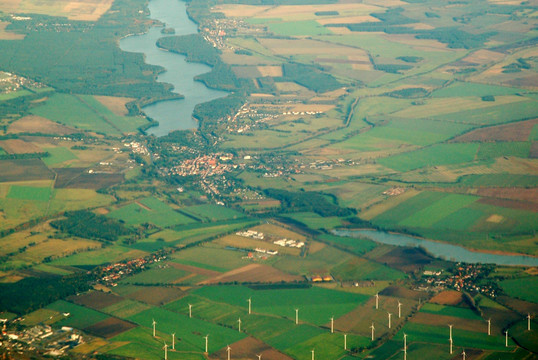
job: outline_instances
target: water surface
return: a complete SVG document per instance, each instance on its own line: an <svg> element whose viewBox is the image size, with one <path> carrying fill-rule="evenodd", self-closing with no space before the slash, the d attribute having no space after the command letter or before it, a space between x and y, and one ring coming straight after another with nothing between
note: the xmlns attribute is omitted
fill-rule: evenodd
<svg viewBox="0 0 538 360"><path fill-rule="evenodd" d="M159 126L151 128L146 132L159 136L163 136L174 130L198 128L198 124L192 117L193 108L198 104L209 101L226 95L226 92L209 89L202 83L194 80L195 76L208 72L212 69L204 64L186 62L184 56L160 49L155 45L158 39L164 37L197 33L197 25L187 17L185 2L178 0L151 0L148 5L151 14L151 18L165 23L166 28L172 28L176 31L174 35L161 34L162 27L153 27L145 34L126 37L120 41L120 47L123 51L144 53L146 63L164 67L167 71L158 76L158 81L173 84L174 92L183 95L184 99L162 101L144 107L143 111L151 118L159 122Z"/></svg>

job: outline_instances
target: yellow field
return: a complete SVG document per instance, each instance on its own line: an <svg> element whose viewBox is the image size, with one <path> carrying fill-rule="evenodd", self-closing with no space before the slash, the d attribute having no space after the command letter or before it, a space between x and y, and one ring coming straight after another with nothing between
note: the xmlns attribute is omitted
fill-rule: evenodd
<svg viewBox="0 0 538 360"><path fill-rule="evenodd" d="M0 40L19 40L24 39L25 35L21 34L19 34L4 30L6 29L6 28L10 23L8 22L0 21Z"/></svg>
<svg viewBox="0 0 538 360"><path fill-rule="evenodd" d="M488 50L484 49L480 49L480 50L474 52L468 56L462 59L464 61L481 64L485 64L489 63L493 61L500 61L505 55L501 53Z"/></svg>
<svg viewBox="0 0 538 360"><path fill-rule="evenodd" d="M134 100L133 98L118 97L108 96L94 96L95 99L105 106L115 114L119 116L125 116L129 113L125 105L130 102Z"/></svg>
<svg viewBox="0 0 538 360"><path fill-rule="evenodd" d="M279 77L283 76L282 70L282 66L258 66L257 68L263 78L264 77L268 76L275 77Z"/></svg>
<svg viewBox="0 0 538 360"><path fill-rule="evenodd" d="M317 22L322 25L333 24L340 24L344 23L346 24L351 23L374 22L379 22L380 20L376 18L369 15L359 15L357 16L353 16L333 17L329 17L325 18L325 17L317 19Z"/></svg>
<svg viewBox="0 0 538 360"><path fill-rule="evenodd" d="M458 52L463 52L463 50L459 50L451 49L447 48L447 45L436 40L422 39L417 39L414 35L402 34L379 34L388 41L390 41L408 45L417 50L431 52L431 51Z"/></svg>
<svg viewBox="0 0 538 360"><path fill-rule="evenodd" d="M274 53L280 55L296 55L343 56L347 57L351 56L358 60L359 59L366 62L369 62L369 58L367 52L361 49L315 40L305 39L298 40L292 39L283 39L261 38L260 37L259 42Z"/></svg>
<svg viewBox="0 0 538 360"><path fill-rule="evenodd" d="M0 0L0 10L4 12L13 13L24 13L29 14L34 13L55 16L65 16L72 20L91 21L96 21L109 9L114 0L49 0L45 1L39 0Z"/></svg>
<svg viewBox="0 0 538 360"><path fill-rule="evenodd" d="M22 117L22 118L14 122L10 125L8 129L8 133L20 133L24 132L29 133L34 133L55 134L62 135L71 134L77 131L64 125L61 125L50 120L45 118L33 115Z"/></svg>
<svg viewBox="0 0 538 360"><path fill-rule="evenodd" d="M377 205L372 206L371 208L366 211L361 213L361 218L368 220L370 220L380 214L398 205L420 193L419 191L412 189L407 190L407 191L400 195L388 198L387 200Z"/></svg>
<svg viewBox="0 0 538 360"><path fill-rule="evenodd" d="M477 97L441 98L443 99L429 99L425 105L410 107L392 114L397 117L408 118L418 118L458 112L462 111L489 107L520 102L526 100L525 98L518 96L497 96L494 102L488 102L482 101Z"/></svg>

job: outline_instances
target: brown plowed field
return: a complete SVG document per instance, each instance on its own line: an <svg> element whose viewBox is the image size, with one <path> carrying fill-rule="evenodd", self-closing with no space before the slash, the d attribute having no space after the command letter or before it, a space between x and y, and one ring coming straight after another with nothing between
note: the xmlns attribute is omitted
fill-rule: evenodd
<svg viewBox="0 0 538 360"><path fill-rule="evenodd" d="M126 321L111 317L88 327L82 330L99 337L106 338L110 338L133 328L137 326L132 323Z"/></svg>
<svg viewBox="0 0 538 360"><path fill-rule="evenodd" d="M184 295L183 291L177 288L167 287L155 287L143 287L139 290L127 295L126 297L146 303L152 305L160 306L180 298Z"/></svg>
<svg viewBox="0 0 538 360"><path fill-rule="evenodd" d="M222 273L215 271L210 270L197 267L188 265L185 265L173 262L170 262L169 265L177 269L183 270L188 272L193 273L200 275L208 276L212 277L217 276L222 274Z"/></svg>
<svg viewBox="0 0 538 360"><path fill-rule="evenodd" d="M271 347L261 341L251 337L248 337L230 345L231 351L231 357L238 360L255 359L257 355L262 355L262 359L267 360L291 360L293 359ZM227 355L226 347L225 347L210 356L210 359L226 359Z"/></svg>
<svg viewBox="0 0 538 360"><path fill-rule="evenodd" d="M457 291L450 290L446 290L438 294L431 299L430 298L429 302L443 305L456 305L460 304L463 300L462 293L461 293Z"/></svg>
<svg viewBox="0 0 538 360"><path fill-rule="evenodd" d="M134 100L133 98L120 97L106 96L94 96L95 99L105 106L115 114L119 116L124 116L128 114L128 111L125 105L130 102Z"/></svg>
<svg viewBox="0 0 538 360"><path fill-rule="evenodd" d="M37 146L31 143L29 143L19 139L10 139L8 140L4 140L0 141L0 147L9 154L17 154L38 153L43 152L43 150Z"/></svg>
<svg viewBox="0 0 538 360"><path fill-rule="evenodd" d="M458 137L453 140L456 142L480 142L503 141L527 141L534 125L538 124L538 119L524 121L510 124L495 126L474 130Z"/></svg>
<svg viewBox="0 0 538 360"><path fill-rule="evenodd" d="M432 262L432 258L423 251L417 248L408 248L396 247L395 249L380 257L375 260L382 263L388 264L392 267L400 270L406 272L410 271L414 271L417 267L426 265Z"/></svg>
<svg viewBox="0 0 538 360"><path fill-rule="evenodd" d="M533 159L538 158L538 141L533 141L535 142L532 142L530 150L529 157Z"/></svg>
<svg viewBox="0 0 538 360"><path fill-rule="evenodd" d="M86 169L82 168L60 168L55 170L57 176L55 184L55 188L67 188L90 189L98 189L103 188L122 182L124 178L123 174L90 174L86 172Z"/></svg>
<svg viewBox="0 0 538 360"><path fill-rule="evenodd" d="M37 133L50 134L65 135L74 133L76 130L63 125L61 125L50 120L45 118L33 115L29 115L22 118L16 121L9 126L8 132L13 133Z"/></svg>
<svg viewBox="0 0 538 360"><path fill-rule="evenodd" d="M94 291L80 296L74 296L69 299L70 300L77 304L99 310L122 301L124 300L123 298L113 294L98 291Z"/></svg>
<svg viewBox="0 0 538 360"><path fill-rule="evenodd" d="M400 298L404 298L417 300L422 299L423 301L428 298L428 294L421 292L408 289L403 287L395 286L389 286L383 290L378 294L382 295Z"/></svg>
<svg viewBox="0 0 538 360"><path fill-rule="evenodd" d="M519 200L524 201L533 202L538 204L538 188L482 188L477 190L477 195L484 197L491 197L503 199Z"/></svg>
<svg viewBox="0 0 538 360"><path fill-rule="evenodd" d="M536 203L506 199L490 198L484 197L477 201L480 203L487 204L495 206L500 206L502 207L529 211L538 212L538 204Z"/></svg>
<svg viewBox="0 0 538 360"><path fill-rule="evenodd" d="M40 159L22 159L18 160L0 160L0 182L17 181L44 180L50 180L54 178L54 174L45 165Z"/></svg>
<svg viewBox="0 0 538 360"><path fill-rule="evenodd" d="M464 330L480 332L487 332L487 322L485 321L464 319L464 318L441 315L434 314L422 312L418 312L411 320L411 322L423 324L427 325L440 326L447 326L447 333L449 332L447 324L453 324L455 329L459 329Z"/></svg>
<svg viewBox="0 0 538 360"><path fill-rule="evenodd" d="M254 263L219 275L203 282L202 284L210 284L236 282L247 282L254 283L259 282L264 283L287 282L300 281L305 279L302 277L288 274L267 265Z"/></svg>

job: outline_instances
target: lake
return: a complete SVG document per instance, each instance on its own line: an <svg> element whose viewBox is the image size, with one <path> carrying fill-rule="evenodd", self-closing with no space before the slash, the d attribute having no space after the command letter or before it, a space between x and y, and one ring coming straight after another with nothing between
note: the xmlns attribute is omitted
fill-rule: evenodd
<svg viewBox="0 0 538 360"><path fill-rule="evenodd" d="M157 79L160 82L171 83L174 87L174 92L183 95L184 99L162 101L144 107L143 111L151 118L159 122L158 126L148 129L146 133L162 136L174 130L194 129L198 127L198 123L192 117L192 113L195 106L200 103L207 102L220 97L227 96L226 92L210 89L200 82L193 80L195 76L211 71L210 67L204 64L186 62L185 56L159 49L156 45L157 40L162 37L193 34L198 32L196 24L187 17L185 2L177 0L151 0L148 5L152 19L162 21L167 28L172 28L176 31L174 35L161 34L162 27L152 27L146 34L128 36L120 41L120 47L123 51L144 53L146 63L163 67L167 70L159 75Z"/></svg>
<svg viewBox="0 0 538 360"><path fill-rule="evenodd" d="M459 262L474 263L490 263L500 265L538 266L538 258L524 255L511 255L493 254L476 251L472 251L460 246L450 244L426 239L418 238L402 234L390 233L374 230L332 230L335 235L350 237L362 237L367 238L379 243L399 246L416 247L421 247L434 256L448 260Z"/></svg>

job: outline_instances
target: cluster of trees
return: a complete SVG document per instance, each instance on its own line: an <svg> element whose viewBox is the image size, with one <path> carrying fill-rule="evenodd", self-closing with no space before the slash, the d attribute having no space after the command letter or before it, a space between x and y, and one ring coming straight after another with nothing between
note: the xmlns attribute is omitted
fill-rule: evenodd
<svg viewBox="0 0 538 360"><path fill-rule="evenodd" d="M21 315L43 307L55 301L76 293L86 291L90 288L89 283L92 277L85 272L63 277L51 277L39 278L29 277L13 283L0 283L0 309L9 311Z"/></svg>
<svg viewBox="0 0 538 360"><path fill-rule="evenodd" d="M201 129L207 129L213 126L216 120L226 117L226 116L237 112L245 102L245 96L238 94L231 94L226 97L213 100L212 101L196 105L193 111L193 117L199 120Z"/></svg>
<svg viewBox="0 0 538 360"><path fill-rule="evenodd" d="M384 95L396 98L421 98L426 96L429 94L428 90L427 90L423 88L407 88L403 89L397 90L387 93L384 94Z"/></svg>
<svg viewBox="0 0 538 360"><path fill-rule="evenodd" d="M288 80L295 82L313 91L320 93L335 90L343 86L332 75L325 73L313 66L291 63L287 63L283 65L283 77Z"/></svg>
<svg viewBox="0 0 538 360"><path fill-rule="evenodd" d="M334 216L343 217L352 215L356 212L353 209L341 207L328 200L329 196L316 192L291 192L286 190L270 188L264 191L267 196L280 201L282 208L289 212L314 212L321 216L326 217Z"/></svg>
<svg viewBox="0 0 538 360"><path fill-rule="evenodd" d="M526 59L522 58L518 58L517 61L508 65L504 66L502 72L504 73L508 73L521 72L523 68L524 69L531 69L532 65L528 63Z"/></svg>
<svg viewBox="0 0 538 360"><path fill-rule="evenodd" d="M87 210L79 210L81 211L66 212L66 219L52 221L50 225L59 230L75 236L92 239L111 241L117 240L119 236L127 235L132 233L132 230L128 228L118 221L104 216L96 214Z"/></svg>

